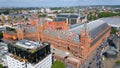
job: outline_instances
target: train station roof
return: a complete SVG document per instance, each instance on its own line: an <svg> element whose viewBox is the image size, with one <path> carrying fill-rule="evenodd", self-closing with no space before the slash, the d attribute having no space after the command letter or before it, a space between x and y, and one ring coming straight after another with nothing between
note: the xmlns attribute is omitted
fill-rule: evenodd
<svg viewBox="0 0 120 68"><path fill-rule="evenodd" d="M116 17L111 17L103 18L99 19L105 21L107 24L113 27L120 27L120 16L114 16Z"/></svg>
<svg viewBox="0 0 120 68"><path fill-rule="evenodd" d="M99 20L94 20L96 21L92 21L88 23L87 24L87 30L90 31L90 37L92 38L96 36L106 28L108 27L108 25L105 21ZM83 23L82 25L75 27L69 30L69 31L73 33L80 34L80 31L84 30L85 28L84 29L85 25Z"/></svg>
<svg viewBox="0 0 120 68"><path fill-rule="evenodd" d="M73 26L71 29L67 30L62 30L58 31L54 29L49 28L51 29L45 29L43 32L43 34L45 34L58 38L58 36L62 39L67 40L67 37L70 36L70 40L74 42L79 43L80 41L79 37L80 33L80 32L84 30L84 24L80 24ZM87 24L87 28L90 33L90 37L93 38L95 37L101 32L108 27L108 24L101 20L94 20L96 21L92 21L88 23Z"/></svg>

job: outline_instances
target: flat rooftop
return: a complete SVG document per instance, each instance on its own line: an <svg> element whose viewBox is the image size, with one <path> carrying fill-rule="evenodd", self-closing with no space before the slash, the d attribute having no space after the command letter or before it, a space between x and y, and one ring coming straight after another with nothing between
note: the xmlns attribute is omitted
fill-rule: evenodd
<svg viewBox="0 0 120 68"><path fill-rule="evenodd" d="M48 45L48 43L43 42L45 43L41 42L37 42L24 39L24 40L17 41L17 42L12 45L15 46L21 49L23 49L31 53L33 53L37 51L38 50L39 50Z"/></svg>
<svg viewBox="0 0 120 68"><path fill-rule="evenodd" d="M17 42L16 41L16 45L23 47L27 49L35 49L41 46L43 46L42 43L43 42L36 42L28 40L21 40Z"/></svg>

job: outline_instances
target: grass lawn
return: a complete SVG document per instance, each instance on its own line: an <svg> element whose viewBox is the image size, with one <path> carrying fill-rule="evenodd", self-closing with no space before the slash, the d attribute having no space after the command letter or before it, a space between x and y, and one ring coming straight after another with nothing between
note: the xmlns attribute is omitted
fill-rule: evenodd
<svg viewBox="0 0 120 68"><path fill-rule="evenodd" d="M0 64L0 68L2 68L2 64Z"/></svg>
<svg viewBox="0 0 120 68"><path fill-rule="evenodd" d="M64 63L63 63L59 61L55 61L52 66L51 68L65 68L65 67Z"/></svg>
<svg viewBox="0 0 120 68"><path fill-rule="evenodd" d="M115 63L120 64L120 60Z"/></svg>

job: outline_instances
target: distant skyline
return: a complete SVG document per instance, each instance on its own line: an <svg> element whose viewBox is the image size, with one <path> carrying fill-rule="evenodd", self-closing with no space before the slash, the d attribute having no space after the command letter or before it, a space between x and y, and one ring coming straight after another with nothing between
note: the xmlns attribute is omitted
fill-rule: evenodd
<svg viewBox="0 0 120 68"><path fill-rule="evenodd" d="M0 0L0 7L63 7L76 6L91 5L120 5L120 0Z"/></svg>

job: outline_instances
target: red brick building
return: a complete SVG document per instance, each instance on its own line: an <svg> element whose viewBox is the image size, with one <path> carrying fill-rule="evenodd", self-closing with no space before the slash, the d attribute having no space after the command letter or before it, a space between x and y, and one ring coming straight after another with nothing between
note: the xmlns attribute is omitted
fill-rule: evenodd
<svg viewBox="0 0 120 68"><path fill-rule="evenodd" d="M36 19L34 19L34 22L36 22L36 25L33 25L25 28L25 26L21 25L18 30L17 33L18 39L24 39L24 38L33 40L38 41L50 42L52 46L52 50L54 54L53 53L54 59L56 59L62 61L68 64L72 65L76 68L81 66L81 65L90 55L102 42L105 39L109 36L110 32L110 26L108 26L105 22L101 20L97 20L87 23L87 30L84 30L85 25L80 23L78 23L70 26L69 27L67 22L49 22L43 21L45 22L41 24L40 20Z"/></svg>
<svg viewBox="0 0 120 68"><path fill-rule="evenodd" d="M53 53L54 59L60 60L61 61L68 65L71 65L72 67L73 68L80 68L89 57L96 49L102 42L105 39L109 36L111 27L107 25L104 21L100 20L96 20L85 24L80 23L83 22L84 22L85 17L81 17L74 15L62 15L64 16L59 15L57 19L54 19L57 21L49 22L43 19L40 19L36 18L29 21L23 21L19 23L23 23L18 27L17 31L17 35L16 33L18 40L25 39L27 39L37 41L50 42L51 44L51 50Z"/></svg>

